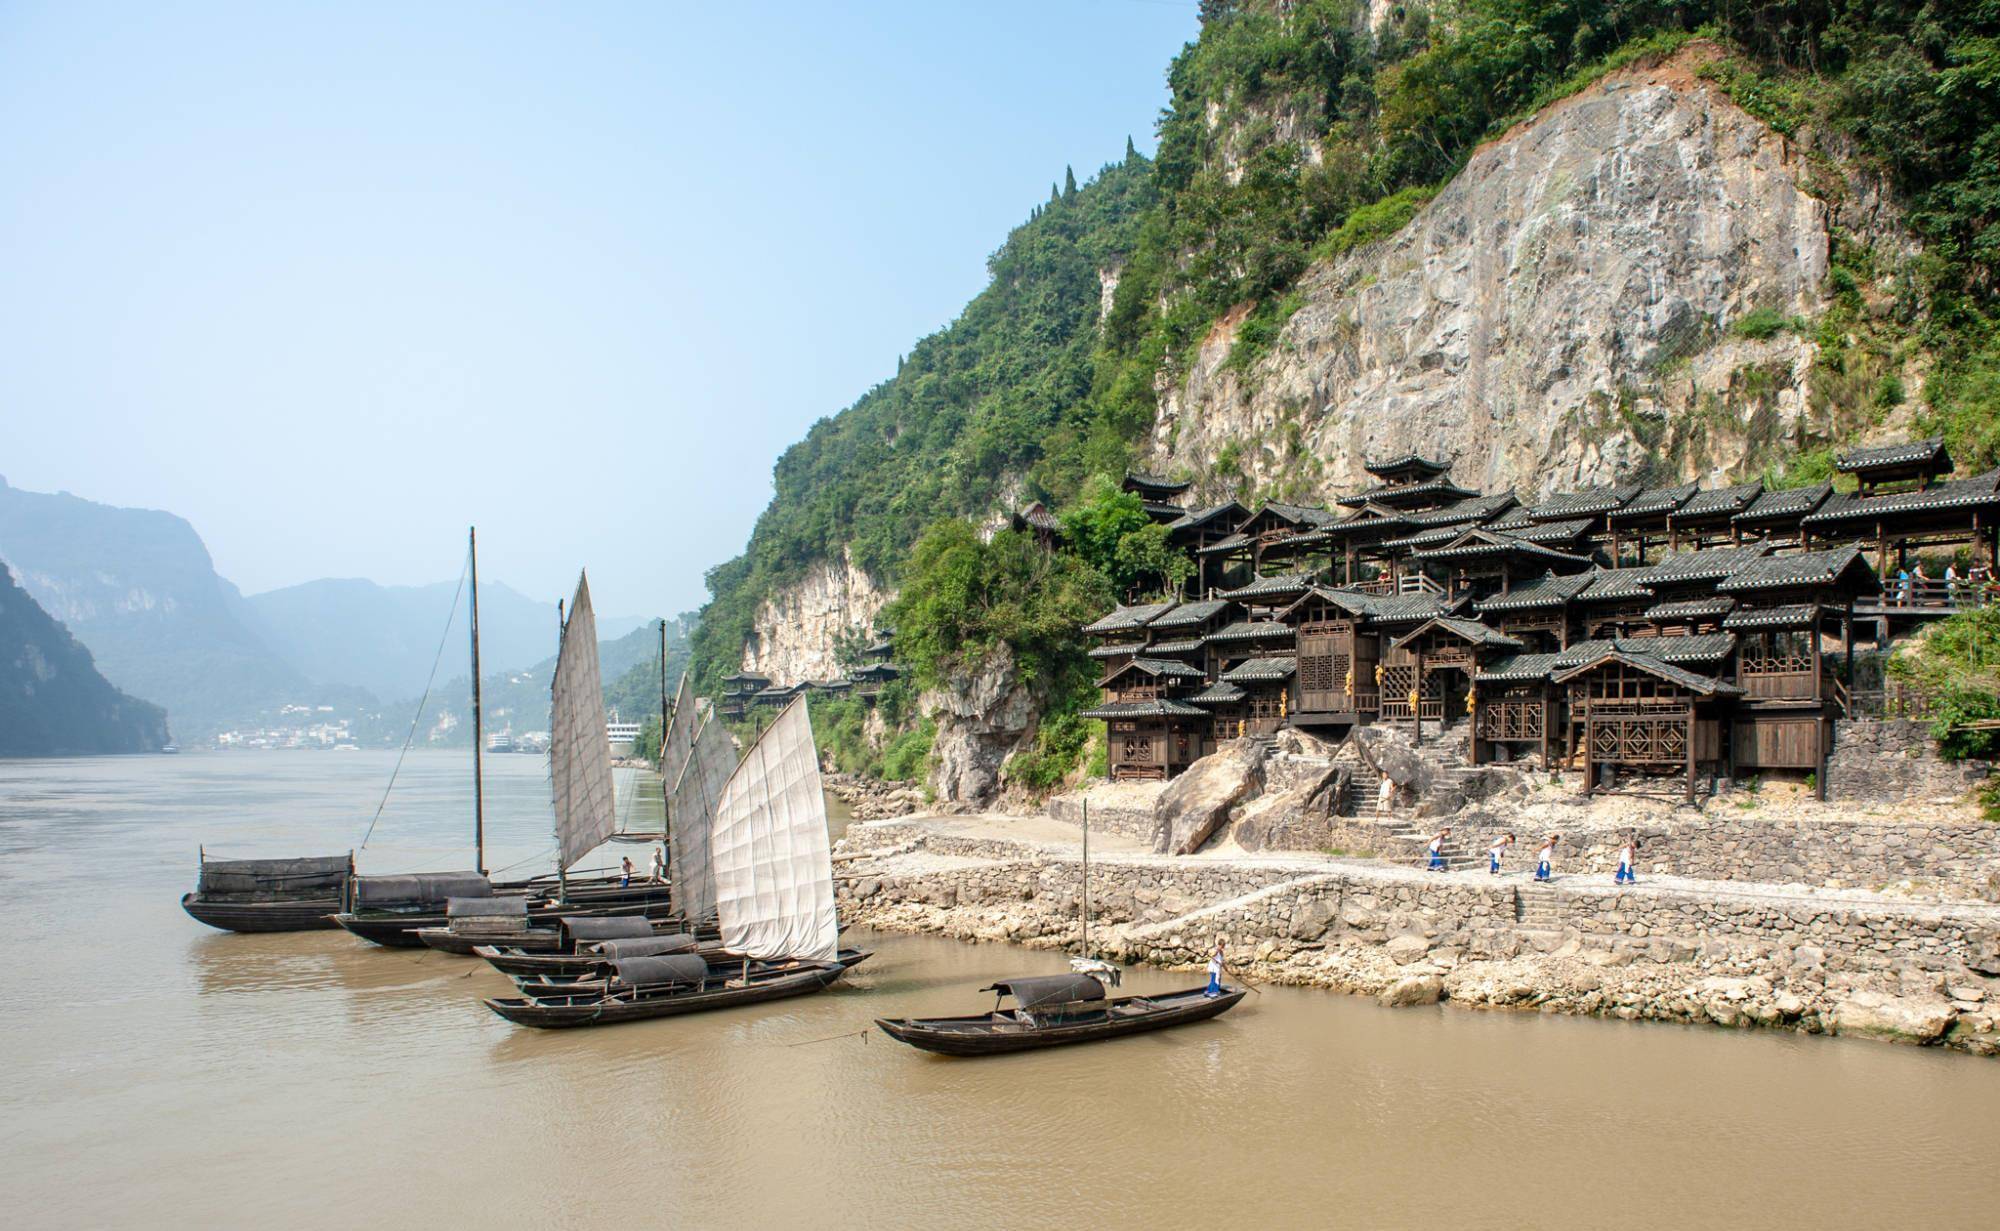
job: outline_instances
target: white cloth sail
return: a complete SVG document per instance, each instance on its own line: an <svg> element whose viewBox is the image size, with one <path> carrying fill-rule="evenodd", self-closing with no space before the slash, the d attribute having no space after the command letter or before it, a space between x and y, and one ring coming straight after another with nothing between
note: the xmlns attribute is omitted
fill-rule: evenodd
<svg viewBox="0 0 2000 1231"><path fill-rule="evenodd" d="M804 697L794 700L751 748L723 788L713 828L713 857L722 948L754 958L794 958L829 961L837 956L837 932L827 820L817 754Z"/></svg>
<svg viewBox="0 0 2000 1231"><path fill-rule="evenodd" d="M718 800L737 765L734 742L720 719L711 713L705 716L678 780L672 785L669 832L671 848L670 877L673 890L673 903L692 927L700 924L716 914L716 893L711 841Z"/></svg>
<svg viewBox="0 0 2000 1231"><path fill-rule="evenodd" d="M696 706L691 683L691 672L684 671L678 686L669 724L661 742L659 770L665 789L670 791L680 776L693 744L697 723Z"/></svg>
<svg viewBox="0 0 2000 1231"><path fill-rule="evenodd" d="M610 837L616 824L616 808L594 618L586 577L581 575L568 616L563 626L558 661L552 685L550 769L560 864L565 869Z"/></svg>

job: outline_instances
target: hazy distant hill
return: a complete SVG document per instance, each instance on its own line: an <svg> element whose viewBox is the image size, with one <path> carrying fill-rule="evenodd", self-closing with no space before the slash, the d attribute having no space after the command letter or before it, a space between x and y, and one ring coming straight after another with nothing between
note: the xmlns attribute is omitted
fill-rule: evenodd
<svg viewBox="0 0 2000 1231"><path fill-rule="evenodd" d="M607 707L618 711L622 719L643 722L659 713L659 624L655 620L614 639L600 640L600 664ZM529 667L484 673L482 700L486 733L547 731L549 723L550 686L556 661L552 654ZM470 742L470 678L461 671L433 691L419 740L433 744L462 744ZM687 662L693 615L667 620L668 688L676 687ZM415 696L385 708L387 714L398 715L404 733L417 701ZM484 590L482 586L482 630L485 622Z"/></svg>
<svg viewBox="0 0 2000 1231"><path fill-rule="evenodd" d="M249 625L249 612L237 588L216 574L207 549L188 521L163 511L119 508L72 496L21 491L0 482L0 557L11 564L23 590L88 648L103 676L127 693L167 708L183 739L286 703L313 699L304 676L273 651Z"/></svg>
<svg viewBox="0 0 2000 1231"><path fill-rule="evenodd" d="M90 652L33 601L5 568L0 568L0 756L82 754L157 751L168 739L165 713L158 707L120 692L95 669Z"/></svg>
<svg viewBox="0 0 2000 1231"><path fill-rule="evenodd" d="M466 596L460 592L454 615L455 581L418 586L385 586L363 579L324 579L249 596L246 600L256 631L289 662L314 682L361 687L382 698L415 697L422 691L436 656L448 614L454 620L439 671L441 679L466 676ZM479 587L482 667L490 671L511 670L549 658L557 638L556 604L528 598L502 583L487 581ZM634 628L636 619L606 617L599 620L600 635L612 639Z"/></svg>

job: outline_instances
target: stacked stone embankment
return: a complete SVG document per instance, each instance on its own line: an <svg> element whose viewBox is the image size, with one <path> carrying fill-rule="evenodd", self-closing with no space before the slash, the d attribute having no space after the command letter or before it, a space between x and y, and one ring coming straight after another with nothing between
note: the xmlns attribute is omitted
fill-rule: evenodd
<svg viewBox="0 0 2000 1231"><path fill-rule="evenodd" d="M1237 970L1251 978L1370 994L1399 1005L1449 1000L1470 1005L1889 1038L2000 1055L2000 908L1985 904L1906 900L1859 892L1658 880L1623 890L1572 875L1549 885L1476 873L1434 874L1382 863L1321 857L1173 858L1123 852L1091 860L1093 948L1119 960L1195 970L1218 937L1226 938ZM1074 949L1081 939L1082 865L1074 848L1017 844L989 831L962 838L945 822L917 821L850 830L850 852L894 851L843 863L842 910L853 921L881 928Z"/></svg>

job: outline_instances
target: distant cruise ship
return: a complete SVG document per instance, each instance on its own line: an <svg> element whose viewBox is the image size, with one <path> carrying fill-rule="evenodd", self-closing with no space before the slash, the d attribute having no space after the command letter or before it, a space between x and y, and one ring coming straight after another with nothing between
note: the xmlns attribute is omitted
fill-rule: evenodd
<svg viewBox="0 0 2000 1231"><path fill-rule="evenodd" d="M515 743L511 732L501 732L489 736L486 746L486 751L494 753L504 753L514 751Z"/></svg>

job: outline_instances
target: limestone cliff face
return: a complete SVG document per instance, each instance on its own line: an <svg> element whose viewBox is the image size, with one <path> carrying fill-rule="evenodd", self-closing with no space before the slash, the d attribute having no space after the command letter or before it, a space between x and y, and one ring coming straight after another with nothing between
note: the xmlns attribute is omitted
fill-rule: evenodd
<svg viewBox="0 0 2000 1231"><path fill-rule="evenodd" d="M1525 499L1561 489L1633 477L1716 480L1763 463L1809 414L1813 343L1787 331L1761 341L1732 336L1729 326L1757 308L1805 318L1823 311L1833 208L1805 187L1819 174L1792 145L1696 74L1699 50L1652 67L1625 70L1552 107L1476 152L1466 168L1399 233L1311 269L1299 288L1303 301L1268 354L1250 365L1227 365L1241 311L1219 323L1178 379L1162 378L1162 405L1147 450L1150 469L1188 468L1208 495L1244 491L1311 501L1366 485L1363 459L1413 450L1455 457L1454 478L1466 487L1518 490ZM1848 210L1871 208L1844 191Z"/></svg>
<svg viewBox="0 0 2000 1231"><path fill-rule="evenodd" d="M1020 679L1011 651L1004 643L983 662L953 673L946 688L923 692L919 702L924 714L938 725L932 751L930 783L934 796L943 803L976 806L991 802L1000 788L1000 769L1008 757L1031 742L1043 700Z"/></svg>
<svg viewBox="0 0 2000 1231"><path fill-rule="evenodd" d="M816 562L804 578L777 591L757 612L753 635L744 647L743 668L770 677L774 682L783 684L839 678L845 671L838 658L841 642L868 635L881 608L894 596L844 555L841 560Z"/></svg>

